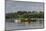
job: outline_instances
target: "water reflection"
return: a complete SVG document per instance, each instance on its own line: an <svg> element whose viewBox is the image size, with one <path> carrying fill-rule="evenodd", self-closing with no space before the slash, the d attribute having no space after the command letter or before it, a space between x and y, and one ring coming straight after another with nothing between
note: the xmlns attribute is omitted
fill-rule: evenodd
<svg viewBox="0 0 46 31"><path fill-rule="evenodd" d="M34 22L29 23L31 24L27 23L26 24L24 23L15 23L13 20L9 22L9 20L7 18L6 25L6 30L12 30L16 29L15 30L20 29L24 29L31 28L32 29L37 28L35 29L39 28L43 28L43 20L41 20Z"/></svg>

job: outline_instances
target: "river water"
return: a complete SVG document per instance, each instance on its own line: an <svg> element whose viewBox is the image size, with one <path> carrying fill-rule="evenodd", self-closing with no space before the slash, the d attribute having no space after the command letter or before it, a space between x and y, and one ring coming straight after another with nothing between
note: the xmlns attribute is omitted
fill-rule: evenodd
<svg viewBox="0 0 46 31"><path fill-rule="evenodd" d="M44 27L43 23L43 19L40 23L40 21L35 22L31 22L31 24L18 24L14 22L5 22L5 29L6 31L10 30L14 31L15 30L19 30L23 29L21 30L28 29L42 29Z"/></svg>

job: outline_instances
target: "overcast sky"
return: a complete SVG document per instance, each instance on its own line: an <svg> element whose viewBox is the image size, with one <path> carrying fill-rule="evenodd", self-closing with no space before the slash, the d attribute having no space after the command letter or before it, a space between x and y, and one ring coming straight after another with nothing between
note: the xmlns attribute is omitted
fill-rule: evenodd
<svg viewBox="0 0 46 31"><path fill-rule="evenodd" d="M43 11L43 3L41 2L42 3L38 2L30 2L18 1L8 1L6 0L6 13L8 13L20 11Z"/></svg>

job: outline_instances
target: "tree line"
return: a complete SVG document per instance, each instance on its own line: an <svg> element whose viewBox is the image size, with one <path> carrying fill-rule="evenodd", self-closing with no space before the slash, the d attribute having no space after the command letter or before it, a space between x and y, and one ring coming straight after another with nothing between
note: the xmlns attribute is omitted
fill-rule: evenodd
<svg viewBox="0 0 46 31"><path fill-rule="evenodd" d="M42 11L36 12L38 11L31 11L33 12L29 11L28 12L26 11L18 11L14 13L9 13L5 14L6 16L5 15L6 19L9 18L44 18L44 12Z"/></svg>

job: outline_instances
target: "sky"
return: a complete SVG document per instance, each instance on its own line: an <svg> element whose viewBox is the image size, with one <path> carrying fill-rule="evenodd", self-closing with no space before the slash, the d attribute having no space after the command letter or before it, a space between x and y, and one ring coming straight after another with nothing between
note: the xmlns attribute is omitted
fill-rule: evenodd
<svg viewBox="0 0 46 31"><path fill-rule="evenodd" d="M44 3L43 5L43 2L30 2L26 1L28 2L24 1L14 1L6 0L5 4L6 2L5 6L6 10L4 11L7 13L13 13L19 11L43 11L44 8L43 7Z"/></svg>

